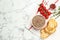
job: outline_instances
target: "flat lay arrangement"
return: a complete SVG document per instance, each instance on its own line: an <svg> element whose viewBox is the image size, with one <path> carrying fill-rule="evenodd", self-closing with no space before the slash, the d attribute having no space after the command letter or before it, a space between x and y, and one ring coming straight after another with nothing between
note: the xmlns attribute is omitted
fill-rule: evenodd
<svg viewBox="0 0 60 40"><path fill-rule="evenodd" d="M58 24L56 20L60 15L59 15L60 13L59 12L57 13L57 11L59 11L60 7L58 7L58 10L56 10L56 5L55 5L59 0L56 0L56 2L55 3L50 4L50 7L48 9L45 7L45 5L44 5L44 0L42 0L42 3L39 6L37 13L38 14L39 11L40 15L36 15L32 18L32 23L31 24L33 25L29 28L29 30L33 27L34 28L34 30L40 30L40 38L44 39L47 38L56 31L56 28ZM48 22L47 19L49 19ZM51 12L53 10L53 12ZM56 18L55 16L57 16ZM48 10L51 10L51 11ZM51 15L53 15L51 16ZM54 17L54 18L53 17ZM50 19L49 19L50 18Z"/></svg>
<svg viewBox="0 0 60 40"><path fill-rule="evenodd" d="M60 0L0 0L0 40L60 40Z"/></svg>

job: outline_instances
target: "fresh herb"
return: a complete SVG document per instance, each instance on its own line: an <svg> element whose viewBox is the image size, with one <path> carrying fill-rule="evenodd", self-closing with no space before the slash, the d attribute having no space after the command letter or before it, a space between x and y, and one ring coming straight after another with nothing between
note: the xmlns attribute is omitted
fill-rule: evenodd
<svg viewBox="0 0 60 40"><path fill-rule="evenodd" d="M56 17L55 19L57 19L60 15L60 8L59 6L58 11L56 10L54 10L52 18L53 17L57 16Z"/></svg>
<svg viewBox="0 0 60 40"><path fill-rule="evenodd" d="M60 5L58 9L59 11L60 9Z"/></svg>

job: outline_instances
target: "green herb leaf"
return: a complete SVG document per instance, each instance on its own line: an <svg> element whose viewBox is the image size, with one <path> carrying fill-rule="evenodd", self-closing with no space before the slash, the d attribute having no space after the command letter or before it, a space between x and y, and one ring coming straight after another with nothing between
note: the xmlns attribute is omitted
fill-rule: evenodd
<svg viewBox="0 0 60 40"><path fill-rule="evenodd" d="M58 9L59 11L60 9L60 5Z"/></svg>

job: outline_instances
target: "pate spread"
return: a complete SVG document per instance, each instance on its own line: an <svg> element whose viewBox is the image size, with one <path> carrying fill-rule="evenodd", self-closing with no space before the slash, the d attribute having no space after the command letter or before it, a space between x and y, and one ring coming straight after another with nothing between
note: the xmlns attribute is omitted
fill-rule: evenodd
<svg viewBox="0 0 60 40"><path fill-rule="evenodd" d="M43 16L37 15L33 17L32 22L34 28L39 29L40 29L44 26L45 22L45 18Z"/></svg>

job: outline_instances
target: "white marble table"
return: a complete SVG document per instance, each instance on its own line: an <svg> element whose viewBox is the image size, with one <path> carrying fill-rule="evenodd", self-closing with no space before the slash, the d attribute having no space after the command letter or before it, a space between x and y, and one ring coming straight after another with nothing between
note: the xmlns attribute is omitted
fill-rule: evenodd
<svg viewBox="0 0 60 40"><path fill-rule="evenodd" d="M38 8L38 4L40 4L42 2L42 0L0 0L0 40L41 40L40 37L38 35L40 35L39 32L36 33L36 31L35 30L31 32L34 32L34 33L31 33L29 30L26 29L26 28L29 28L29 26L32 25L30 24L31 23L31 19L35 14ZM44 40L60 40L60 18L59 19L57 19L57 22L58 22L58 27L57 27L57 31L52 35L50 37ZM56 4L57 6L58 7L60 4L59 4L60 3L60 0L59 0L59 2ZM48 4L50 4L52 2L53 3L54 0L52 1L52 0L50 0L50 2ZM49 5L47 7L49 6ZM25 28L25 27L27 27ZM46 1L47 1L47 0ZM58 4L58 5L57 4ZM33 30L33 29L32 30Z"/></svg>

